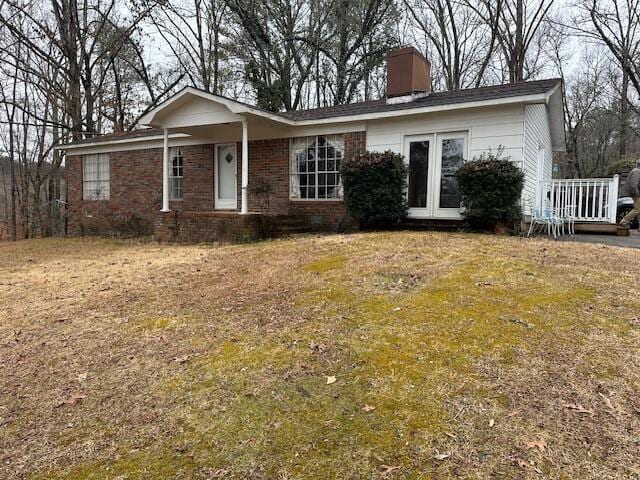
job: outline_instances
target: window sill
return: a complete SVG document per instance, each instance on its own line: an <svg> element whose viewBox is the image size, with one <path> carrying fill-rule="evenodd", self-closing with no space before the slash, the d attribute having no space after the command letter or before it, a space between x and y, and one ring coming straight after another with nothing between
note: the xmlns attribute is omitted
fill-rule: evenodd
<svg viewBox="0 0 640 480"><path fill-rule="evenodd" d="M311 199L291 198L290 196L289 201L292 202L299 202L303 203L312 202L333 203L341 203L345 200L342 198L320 199Z"/></svg>

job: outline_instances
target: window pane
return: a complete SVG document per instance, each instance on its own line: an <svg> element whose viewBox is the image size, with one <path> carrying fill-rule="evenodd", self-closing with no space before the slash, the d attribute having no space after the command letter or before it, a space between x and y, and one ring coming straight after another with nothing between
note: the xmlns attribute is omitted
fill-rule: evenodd
<svg viewBox="0 0 640 480"><path fill-rule="evenodd" d="M110 190L109 177L110 175L109 154L98 154L96 155L86 155L82 157L83 179L83 198L86 200L105 200L109 198Z"/></svg>
<svg viewBox="0 0 640 480"><path fill-rule="evenodd" d="M456 172L464 163L464 138L457 138L455 139L444 139L442 142L442 152L441 175L439 204L440 208L460 208L461 200L457 179L454 176Z"/></svg>
<svg viewBox="0 0 640 480"><path fill-rule="evenodd" d="M331 172L336 171L336 161L334 160L327 160L327 171Z"/></svg>
<svg viewBox="0 0 640 480"><path fill-rule="evenodd" d="M409 173L408 196L409 207L414 208L426 208L427 189L429 142L424 142L411 142L409 154Z"/></svg>

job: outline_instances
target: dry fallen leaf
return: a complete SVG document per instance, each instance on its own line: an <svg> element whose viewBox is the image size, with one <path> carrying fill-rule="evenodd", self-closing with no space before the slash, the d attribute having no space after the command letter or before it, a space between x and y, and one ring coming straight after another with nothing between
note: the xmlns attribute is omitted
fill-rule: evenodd
<svg viewBox="0 0 640 480"><path fill-rule="evenodd" d="M545 440L543 439L539 439L537 440L533 440L526 443L526 446L527 450L534 448L538 448L541 452L544 452L547 445Z"/></svg>
<svg viewBox="0 0 640 480"><path fill-rule="evenodd" d="M327 378L326 384L328 385L332 384L336 382L336 377L334 376L329 376L325 377Z"/></svg>
<svg viewBox="0 0 640 480"><path fill-rule="evenodd" d="M75 405L80 402L85 398L86 398L86 395L78 394L72 394L70 397L57 403L55 407L60 407L64 405L71 405L71 406Z"/></svg>
<svg viewBox="0 0 640 480"><path fill-rule="evenodd" d="M361 409L365 412L370 412L374 410L375 410L376 407L371 405L363 405L365 406Z"/></svg>
<svg viewBox="0 0 640 480"><path fill-rule="evenodd" d="M388 476L395 470L401 469L400 468L400 466L381 465L381 470L380 474L382 478L386 478Z"/></svg>
<svg viewBox="0 0 640 480"><path fill-rule="evenodd" d="M607 407L610 411L615 417L616 411L610 399L601 393L599 393L600 396Z"/></svg>
<svg viewBox="0 0 640 480"><path fill-rule="evenodd" d="M584 414L595 415L595 412L593 410L587 409L580 404L577 404L574 403L570 404L565 404L564 407L576 411L576 413Z"/></svg>
<svg viewBox="0 0 640 480"><path fill-rule="evenodd" d="M446 459L450 457L450 454L444 453L439 453L435 455L434 454L434 458L439 461L445 460Z"/></svg>

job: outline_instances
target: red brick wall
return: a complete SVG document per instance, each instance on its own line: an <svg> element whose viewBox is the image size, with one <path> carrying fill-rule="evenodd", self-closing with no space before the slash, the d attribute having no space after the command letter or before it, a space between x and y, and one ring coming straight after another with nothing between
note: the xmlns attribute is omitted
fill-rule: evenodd
<svg viewBox="0 0 640 480"><path fill-rule="evenodd" d="M162 148L110 153L110 199L105 201L83 201L82 196L82 164L80 156L69 155L66 159L69 209L69 233L76 234L141 233L148 234L153 231L156 214L161 209L162 193ZM344 219L345 209L342 200L327 201L289 200L289 139L256 140L249 143L249 211L261 212L266 195L258 193L257 188L266 185L270 187L268 214L301 216L313 229L334 229ZM186 212L213 210L214 198L214 145L209 145L182 146L184 180L184 200L170 202L170 208ZM345 133L345 153L365 149L366 139L365 132ZM239 206L241 195L241 145L238 143L237 180Z"/></svg>
<svg viewBox="0 0 640 480"><path fill-rule="evenodd" d="M211 242L219 242L234 243L252 241L262 237L262 227L259 215L252 214L244 215L237 213L226 213L210 211L206 212L162 212L158 211L155 216L154 233L154 239L161 241L172 241L188 243Z"/></svg>
<svg viewBox="0 0 640 480"><path fill-rule="evenodd" d="M69 205L69 232L73 234L152 233L155 213L161 208L162 196L162 148L114 152L110 152L110 200L92 201L82 199L82 162L80 156L66 156ZM184 199L170 202L170 209L189 210L213 210L213 145L181 146L183 157L183 169ZM136 225L131 221L132 215L140 219L141 232L136 232Z"/></svg>
<svg viewBox="0 0 640 480"><path fill-rule="evenodd" d="M105 234L126 231L132 215L139 217L144 233L153 231L153 213L160 208L161 200L161 149L146 149L142 150L115 152L110 152L110 199L98 201L83 200L82 171L82 160L80 156L66 156L66 170L68 189L68 229L71 234Z"/></svg>
<svg viewBox="0 0 640 480"><path fill-rule="evenodd" d="M270 184L271 190L269 205L272 213L293 215L305 218L312 229L336 229L340 223L344 221L346 226L353 226L353 220L344 217L346 212L343 200L329 200L315 201L290 199L289 158L289 139L278 139L253 142L250 143L249 154L250 176L249 180L250 194L249 210L260 211L260 200L253 190L254 186L266 183ZM353 132L344 134L345 150L345 155L366 149L366 132Z"/></svg>

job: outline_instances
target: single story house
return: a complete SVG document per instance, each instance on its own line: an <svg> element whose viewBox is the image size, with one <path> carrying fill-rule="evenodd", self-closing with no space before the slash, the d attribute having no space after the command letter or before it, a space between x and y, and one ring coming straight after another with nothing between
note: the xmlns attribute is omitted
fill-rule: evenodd
<svg viewBox="0 0 640 480"><path fill-rule="evenodd" d="M408 187L409 215L413 219L454 221L460 219L460 197L453 174L463 162L488 151L502 151L525 172L524 199L537 196L541 180L552 178L552 152L565 150L565 138L561 79L551 79L436 93L430 91L430 63L413 47L390 51L387 56L387 96L382 99L316 109L272 113L241 102L189 87L152 109L140 122L148 128L79 141L59 147L66 152L68 195L68 223L71 233L108 233L130 227L152 233L158 238L196 241L239 240L256 236L268 216L280 229L336 229L346 218L339 170L341 160L352 152L392 150L403 155L410 168Z"/></svg>

